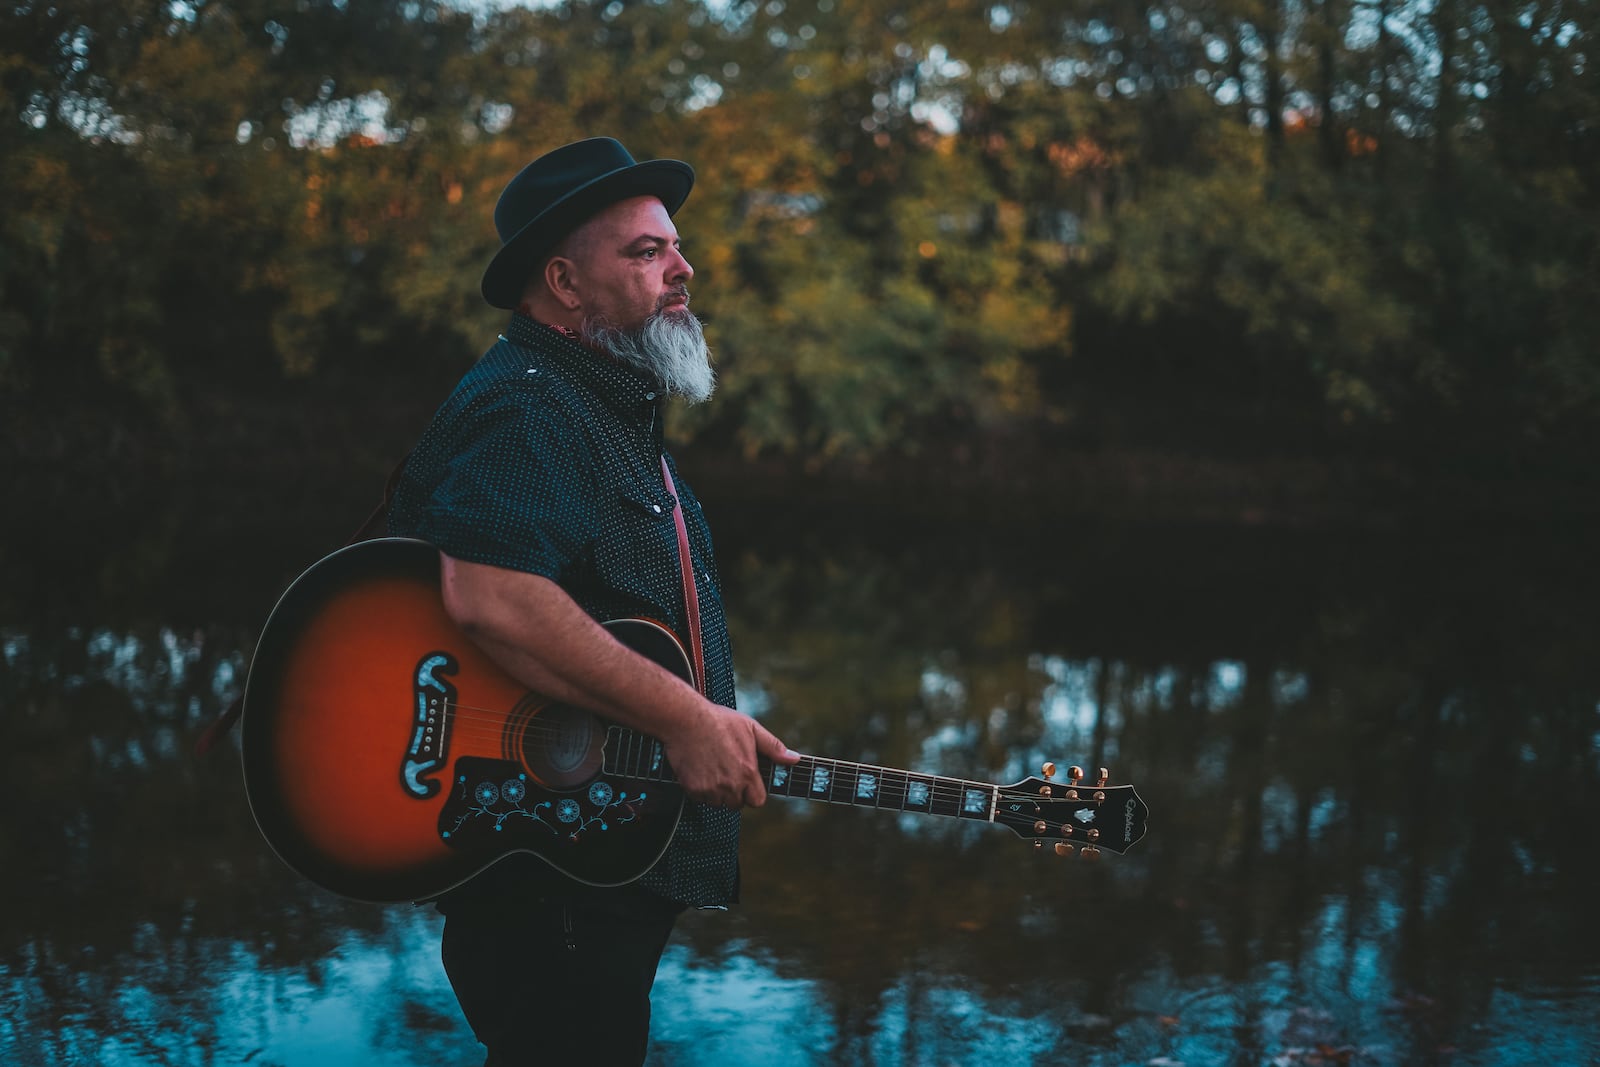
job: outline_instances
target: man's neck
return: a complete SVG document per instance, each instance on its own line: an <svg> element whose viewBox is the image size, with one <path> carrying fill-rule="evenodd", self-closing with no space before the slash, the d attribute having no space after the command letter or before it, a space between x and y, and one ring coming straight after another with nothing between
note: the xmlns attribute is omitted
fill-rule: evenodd
<svg viewBox="0 0 1600 1067"><path fill-rule="evenodd" d="M553 302L526 298L517 305L516 312L536 322L557 330L566 336L576 338L581 336L582 317L580 313L557 306L550 306Z"/></svg>

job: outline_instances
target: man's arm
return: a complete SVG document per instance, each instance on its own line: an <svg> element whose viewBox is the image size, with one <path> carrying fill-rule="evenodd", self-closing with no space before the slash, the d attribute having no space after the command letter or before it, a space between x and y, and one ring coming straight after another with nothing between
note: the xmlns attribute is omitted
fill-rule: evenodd
<svg viewBox="0 0 1600 1067"><path fill-rule="evenodd" d="M677 676L619 642L551 580L524 572L462 561L441 553L441 585L446 612L483 651L511 676L545 697L585 709L656 737L664 743L676 777L691 799L726 807L761 806L767 796L757 765L757 755L790 764L799 757L753 719L707 700Z"/></svg>

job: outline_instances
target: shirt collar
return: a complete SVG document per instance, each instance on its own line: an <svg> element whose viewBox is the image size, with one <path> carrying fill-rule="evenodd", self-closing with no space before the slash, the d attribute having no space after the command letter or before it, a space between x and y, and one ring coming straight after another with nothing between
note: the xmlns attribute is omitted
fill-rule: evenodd
<svg viewBox="0 0 1600 1067"><path fill-rule="evenodd" d="M647 421L657 427L660 421L655 416L660 396L660 389L642 374L583 344L572 331L542 323L519 313L514 313L504 335L506 341L537 351L556 364L572 380L585 386L623 417Z"/></svg>

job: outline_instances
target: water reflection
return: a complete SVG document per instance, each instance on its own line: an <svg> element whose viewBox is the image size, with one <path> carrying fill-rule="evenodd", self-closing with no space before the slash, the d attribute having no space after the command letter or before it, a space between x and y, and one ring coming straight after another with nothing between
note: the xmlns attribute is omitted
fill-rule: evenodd
<svg viewBox="0 0 1600 1067"><path fill-rule="evenodd" d="M1036 856L1005 829L780 800L749 817L745 845L745 905L728 915L691 915L668 951L656 997L654 1064L1233 1063L1588 1063L1600 1054L1600 926L1591 903L1600 882L1591 846L1600 773L1600 669L1586 555L1557 546L1399 550L1290 538L1246 545L1176 533L1080 539L1071 550L993 532L937 543L884 533L884 544L786 532L782 547L735 523L724 552L744 704L809 752L1000 782L1026 777L1045 760L1110 766L1151 804L1151 834L1131 854L1092 865ZM36 610L14 597L0 622L0 706L9 741L0 763L14 800L0 826L0 1062L27 1064L472 1064L472 1044L437 963L438 920L428 909L350 905L303 884L269 855L250 822L233 758L191 759L194 732L238 690L264 596L288 565L264 551L273 568L231 579L214 599L185 582L168 603L161 574L105 580L150 595L148 613L100 599L98 578Z"/></svg>

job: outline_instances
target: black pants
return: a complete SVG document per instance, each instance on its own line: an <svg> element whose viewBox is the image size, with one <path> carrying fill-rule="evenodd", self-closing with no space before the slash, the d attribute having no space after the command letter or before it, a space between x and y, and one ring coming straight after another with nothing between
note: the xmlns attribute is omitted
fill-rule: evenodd
<svg viewBox="0 0 1600 1067"><path fill-rule="evenodd" d="M440 903L446 915L442 946L442 960L455 994L474 1033L489 1050L484 1067L525 1067L574 1064L589 1067L633 1067L643 1062L648 1046L651 989L659 960L681 907L637 888L595 889L569 884L527 886L523 891L470 893L470 885Z"/></svg>

